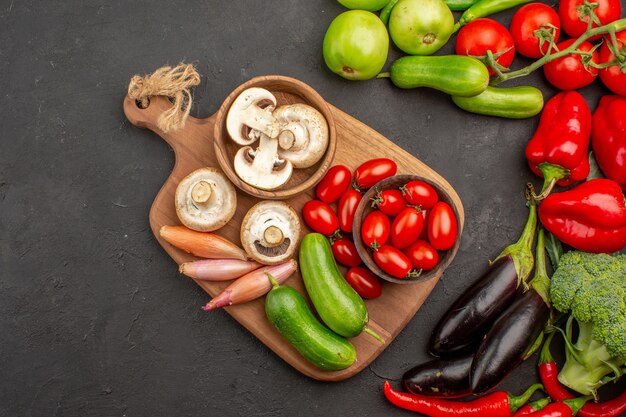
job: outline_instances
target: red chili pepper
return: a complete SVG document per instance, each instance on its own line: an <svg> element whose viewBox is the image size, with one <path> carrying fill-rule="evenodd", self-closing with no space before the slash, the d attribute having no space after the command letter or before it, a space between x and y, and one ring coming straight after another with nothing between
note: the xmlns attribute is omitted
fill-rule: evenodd
<svg viewBox="0 0 626 417"><path fill-rule="evenodd" d="M532 402L525 405L518 410L513 416L514 417L526 416L542 409L549 404L551 399L547 397Z"/></svg>
<svg viewBox="0 0 626 417"><path fill-rule="evenodd" d="M539 205L539 217L544 227L564 243L582 251L598 253L603 252L610 253L618 251L626 247L626 203L620 187L616 182L608 179L592 179L568 191L550 195Z"/></svg>
<svg viewBox="0 0 626 417"><path fill-rule="evenodd" d="M503 391L496 391L484 396L468 402L455 401L395 391L391 386L389 382L385 380L384 387L384 393L386 397L390 402L398 407L423 414L430 417L448 417L454 415L461 415L465 417L509 417L520 407L527 402L530 397L536 390L541 388L541 384L535 384L528 388L526 392L519 396L515 396Z"/></svg>
<svg viewBox="0 0 626 417"><path fill-rule="evenodd" d="M549 346L554 332L547 338L541 351L539 361L539 374L546 393L555 401L561 401L575 398L575 396L563 385L558 381L558 368L551 354ZM578 417L618 417L621 413L626 412L626 389L621 395L611 400L599 403L587 402L577 414Z"/></svg>
<svg viewBox="0 0 626 417"><path fill-rule="evenodd" d="M592 124L591 142L594 155L599 166L605 176L617 182L623 190L626 190L626 97L612 95L602 97L593 115Z"/></svg>
<svg viewBox="0 0 626 417"><path fill-rule="evenodd" d="M578 415L577 413L589 398L590 397L581 397L574 399L560 401L549 404L540 410L527 415L529 417L572 417Z"/></svg>
<svg viewBox="0 0 626 417"><path fill-rule="evenodd" d="M591 128L591 112L583 96L575 91L565 91L554 96L547 102L542 112L537 130L527 145L525 152L531 170L536 174L544 178L544 186L539 199L550 193L555 183L564 186L583 180L588 176L590 169L588 158L588 151Z"/></svg>

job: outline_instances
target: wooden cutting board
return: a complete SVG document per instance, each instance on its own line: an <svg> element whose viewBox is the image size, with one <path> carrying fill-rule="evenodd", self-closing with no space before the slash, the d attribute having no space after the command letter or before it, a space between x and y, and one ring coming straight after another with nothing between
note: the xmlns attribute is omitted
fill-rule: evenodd
<svg viewBox="0 0 626 417"><path fill-rule="evenodd" d="M370 319L369 326L387 341L384 345L365 333L351 339L357 351L357 359L351 367L343 370L330 372L320 370L303 359L297 351L287 343L266 318L264 311L264 297L242 305L224 308L230 315L278 355L299 371L308 376L322 381L338 381L351 377L369 365L394 339L411 319L426 299L440 277L440 273L430 280L413 284L402 285L384 282L382 296L377 299L366 301ZM166 97L152 97L147 108L141 109L132 98L126 97L123 104L125 113L129 121L136 126L152 130L169 144L175 153L175 164L172 172L153 202L149 217L151 228L157 240L177 264L192 260L192 256L172 246L158 235L162 225L180 225L174 206L175 189L180 180L192 171L202 167L220 167L213 148L214 129L217 113L205 119L189 117L184 128L175 132L165 133L157 127L158 117L172 105ZM398 174L417 174L432 180L447 191L459 215L459 229L464 227L464 213L462 204L457 194L447 181L423 163L369 127L328 103L335 122L337 144L332 164L342 164L352 169L369 159L383 157L393 159L398 164ZM216 233L240 245L240 223L248 209L261 200L238 190L237 210L232 220ZM306 201L315 197L313 188L285 201L299 212ZM215 283L196 280L197 284L212 297L219 294L230 282ZM299 271L285 282L307 296ZM310 232L302 221L302 234ZM220 314L213 311L205 314Z"/></svg>

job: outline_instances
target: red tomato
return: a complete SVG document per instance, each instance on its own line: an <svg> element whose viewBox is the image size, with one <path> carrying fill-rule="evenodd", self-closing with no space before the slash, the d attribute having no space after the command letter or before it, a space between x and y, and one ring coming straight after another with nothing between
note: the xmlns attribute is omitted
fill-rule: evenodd
<svg viewBox="0 0 626 417"><path fill-rule="evenodd" d="M626 73L621 70L619 63L600 70L599 73L600 78L604 85L614 93L626 96ZM599 60L601 64L615 60L615 56L609 47L611 41L610 37L607 37L599 50ZM624 30L616 33L617 44L617 49L621 52L622 56L626 56L626 30Z"/></svg>
<svg viewBox="0 0 626 417"><path fill-rule="evenodd" d="M314 231L329 236L335 233L338 229L339 225L337 216L331 207L327 204L318 200L309 200L303 207L302 212L305 223Z"/></svg>
<svg viewBox="0 0 626 417"><path fill-rule="evenodd" d="M353 228L354 216L358 205L362 198L362 195L357 191L353 189L348 189L341 197L338 206L339 225L342 231L349 233L352 232Z"/></svg>
<svg viewBox="0 0 626 417"><path fill-rule="evenodd" d="M420 211L412 207L407 207L395 218L391 226L391 241L394 247L402 249L407 247L417 240L422 230L424 219Z"/></svg>
<svg viewBox="0 0 626 417"><path fill-rule="evenodd" d="M522 55L531 58L541 58L548 50L549 42L544 42L540 50L540 40L536 35L535 31L541 30L542 25L548 33L552 33L554 38L554 42L557 43L560 35L560 20L556 11L551 7L543 3L534 2L525 5L518 9L513 16L510 26L510 32L514 41L515 50Z"/></svg>
<svg viewBox="0 0 626 417"><path fill-rule="evenodd" d="M585 32L588 26L589 16L585 16L583 20L580 20L581 13L578 7L584 5L584 0L561 0L559 3L558 11L563 31L573 38L577 38ZM620 0L590 0L591 3L597 3L598 5L593 11L598 18L602 26L619 19L621 15L621 5ZM599 35L589 39L594 40L602 37ZM599 26L594 22L592 27Z"/></svg>
<svg viewBox="0 0 626 417"><path fill-rule="evenodd" d="M428 240L433 247L438 250L446 250L451 248L455 244L458 227L457 220L452 208L446 202L438 202L432 209L429 214L428 225Z"/></svg>
<svg viewBox="0 0 626 417"><path fill-rule="evenodd" d="M562 90L575 90L583 87L594 81L598 74L598 69L590 66L585 68L579 54L570 54L545 64L543 68L545 77L554 86ZM557 44L559 51L568 48L576 39L570 39ZM590 51L594 48L591 43L584 41L577 49L586 52ZM592 61L598 64L598 53L594 50L592 54Z"/></svg>
<svg viewBox="0 0 626 417"><path fill-rule="evenodd" d="M384 190L378 193L373 200L372 198L374 206L387 215L393 217L398 215L407 205L405 200L401 191L396 189L387 189L389 190Z"/></svg>
<svg viewBox="0 0 626 417"><path fill-rule="evenodd" d="M376 263L383 271L392 276L398 278L406 278L409 273L412 269L412 264L406 255L398 249L389 245L385 245L374 251L373 256Z"/></svg>
<svg viewBox="0 0 626 417"><path fill-rule="evenodd" d="M428 238L428 226L427 228L428 220L428 214L430 210L428 209L422 209L421 212L422 216L424 220L423 224L425 225L422 229L421 233L420 234L419 239L423 240L427 240Z"/></svg>
<svg viewBox="0 0 626 417"><path fill-rule="evenodd" d="M365 268L356 266L349 269L346 275L346 280L359 295L363 298L371 299L379 297L382 293L382 287L379 280L372 272Z"/></svg>
<svg viewBox="0 0 626 417"><path fill-rule="evenodd" d="M355 245L351 240L345 238L341 238L334 241L331 247L334 257L338 262L346 266L350 267L359 266L362 262Z"/></svg>
<svg viewBox="0 0 626 417"><path fill-rule="evenodd" d="M438 252L429 243L424 240L418 240L406 249L404 252L411 262L414 268L424 270L431 270L438 264Z"/></svg>
<svg viewBox="0 0 626 417"><path fill-rule="evenodd" d="M383 179L393 176L397 171L397 166L395 162L386 158L380 158L367 161L359 166L354 173L354 179L356 184L359 189L370 188Z"/></svg>
<svg viewBox="0 0 626 417"><path fill-rule="evenodd" d="M385 244L389 238L390 230L390 220L385 214L375 209L364 218L361 228L361 237L363 241L367 246L375 249Z"/></svg>
<svg viewBox="0 0 626 417"><path fill-rule="evenodd" d="M316 189L316 195L319 200L329 204L337 201L340 197L348 188L351 182L351 171L346 167L342 165L335 165L330 168L317 186Z"/></svg>
<svg viewBox="0 0 626 417"><path fill-rule="evenodd" d="M510 66L514 58L515 50L513 39L511 35L505 27L495 20L487 18L481 18L474 20L462 27L458 34L456 42L456 54L474 56L478 57L486 55L489 49L494 55L499 54L496 58L496 62L500 65L507 68ZM489 66L489 74L493 75L497 73Z"/></svg>
<svg viewBox="0 0 626 417"><path fill-rule="evenodd" d="M409 204L420 207L422 209L428 209L435 205L439 199L437 192L432 186L425 182L420 180L413 180L405 184L401 189L404 197Z"/></svg>

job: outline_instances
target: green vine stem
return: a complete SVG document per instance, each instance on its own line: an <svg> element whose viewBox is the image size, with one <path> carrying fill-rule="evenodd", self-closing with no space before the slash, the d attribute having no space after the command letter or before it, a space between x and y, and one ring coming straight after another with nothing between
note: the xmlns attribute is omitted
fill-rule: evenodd
<svg viewBox="0 0 626 417"><path fill-rule="evenodd" d="M524 68L514 71L500 74L489 83L494 86L506 81L516 78L528 75L541 67L547 63L573 53L580 53L577 48L584 42L590 38L599 35L609 34L612 41L615 39L615 33L626 29L626 18L624 18L610 23L606 25L593 28L588 28L586 32L578 38L567 48L557 52L546 55Z"/></svg>

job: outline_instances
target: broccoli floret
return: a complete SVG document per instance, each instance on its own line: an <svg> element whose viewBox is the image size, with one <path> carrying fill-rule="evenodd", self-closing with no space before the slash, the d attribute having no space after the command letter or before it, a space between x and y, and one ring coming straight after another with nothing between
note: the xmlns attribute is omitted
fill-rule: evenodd
<svg viewBox="0 0 626 417"><path fill-rule="evenodd" d="M581 394L596 396L596 391L607 379L610 374L614 379L621 376L626 359L626 255L595 254L576 251L570 251L563 255L551 280L550 297L554 308L563 313L569 313L578 324L578 335L576 341L572 341L571 319L566 333L568 348L566 352L566 362L559 375L560 382Z"/></svg>

